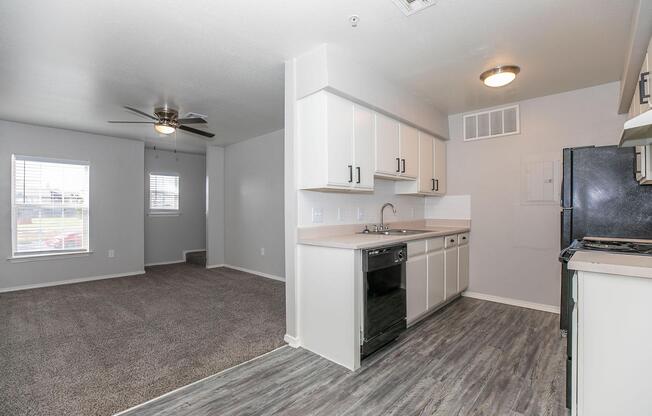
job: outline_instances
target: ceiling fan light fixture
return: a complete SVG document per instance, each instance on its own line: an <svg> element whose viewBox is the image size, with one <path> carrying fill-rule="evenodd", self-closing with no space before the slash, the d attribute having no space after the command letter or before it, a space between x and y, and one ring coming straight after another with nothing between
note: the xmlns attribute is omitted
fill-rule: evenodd
<svg viewBox="0 0 652 416"><path fill-rule="evenodd" d="M501 87L507 85L512 82L520 71L520 67L513 65L505 65L496 67L483 72L480 76L480 80L488 87L496 88Z"/></svg>
<svg viewBox="0 0 652 416"><path fill-rule="evenodd" d="M174 127L167 124L159 123L158 123L154 125L155 130L159 133L166 135L168 135L174 133L176 129Z"/></svg>

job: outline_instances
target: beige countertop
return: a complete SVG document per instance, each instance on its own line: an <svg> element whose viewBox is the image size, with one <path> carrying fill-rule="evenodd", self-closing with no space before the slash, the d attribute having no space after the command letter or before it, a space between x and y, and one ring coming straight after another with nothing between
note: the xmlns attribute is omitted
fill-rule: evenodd
<svg viewBox="0 0 652 416"><path fill-rule="evenodd" d="M568 264L568 268L572 270L618 275L646 278L652 279L652 256L621 254L596 251L577 251L572 257Z"/></svg>
<svg viewBox="0 0 652 416"><path fill-rule="evenodd" d="M471 228L464 226L423 226L409 228L428 231L420 234L404 235L388 235L366 234L358 234L353 232L337 235L327 235L305 238L299 238L298 243L302 244L347 249L364 249L377 247L397 243L425 239L468 232Z"/></svg>

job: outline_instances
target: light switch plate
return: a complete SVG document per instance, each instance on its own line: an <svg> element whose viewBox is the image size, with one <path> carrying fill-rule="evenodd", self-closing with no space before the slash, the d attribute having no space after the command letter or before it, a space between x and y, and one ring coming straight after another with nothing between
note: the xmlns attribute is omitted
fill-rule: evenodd
<svg viewBox="0 0 652 416"><path fill-rule="evenodd" d="M345 209L343 208L338 208L337 211L337 220L340 221L344 221L345 217Z"/></svg>
<svg viewBox="0 0 652 416"><path fill-rule="evenodd" d="M108 256L108 258L115 258L115 250L113 249L109 249L107 254Z"/></svg>
<svg viewBox="0 0 652 416"><path fill-rule="evenodd" d="M365 217L365 213L363 208L357 208L357 220L359 221L363 221Z"/></svg>

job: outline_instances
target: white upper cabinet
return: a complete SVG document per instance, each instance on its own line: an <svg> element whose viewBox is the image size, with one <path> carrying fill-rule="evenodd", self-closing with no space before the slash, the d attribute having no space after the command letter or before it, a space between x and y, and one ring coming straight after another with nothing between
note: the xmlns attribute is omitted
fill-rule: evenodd
<svg viewBox="0 0 652 416"><path fill-rule="evenodd" d="M400 157L401 165L400 176L405 178L416 179L418 175L419 167L419 134L416 129L404 124L400 124L399 132L400 140L399 144L400 148Z"/></svg>
<svg viewBox="0 0 652 416"><path fill-rule="evenodd" d="M417 182L418 192L426 194L433 192L435 187L434 176L435 169L434 162L434 138L424 133L419 133L419 172Z"/></svg>
<svg viewBox="0 0 652 416"><path fill-rule="evenodd" d="M372 111L358 105L354 105L354 144L355 176L354 174L355 182L354 187L361 189L373 189L374 185L374 179L373 175L374 167L374 116Z"/></svg>
<svg viewBox="0 0 652 416"><path fill-rule="evenodd" d="M397 194L444 195L446 192L446 142L423 132L418 132L418 173L416 182L396 182L395 188Z"/></svg>
<svg viewBox="0 0 652 416"><path fill-rule="evenodd" d="M434 138L434 188L433 193L437 195L443 195L446 193L447 183L447 168L446 164L447 158L446 154L447 150L447 145L445 141L437 138Z"/></svg>
<svg viewBox="0 0 652 416"><path fill-rule="evenodd" d="M399 122L380 114L375 114L375 173L381 176L399 176L401 169L399 135Z"/></svg>
<svg viewBox="0 0 652 416"><path fill-rule="evenodd" d="M651 40L641 68L639 72L634 95L629 109L628 118L633 118L648 110L652 107L650 104L650 95L651 90L650 85L651 84L650 77L650 69L652 69L652 58L651 60L652 52L652 38Z"/></svg>
<svg viewBox="0 0 652 416"><path fill-rule="evenodd" d="M371 112L331 93L320 91L298 101L298 121L299 139L298 143L299 169L298 181L300 189L355 191L361 192L373 190L373 167L371 161L373 153L373 118Z"/></svg>
<svg viewBox="0 0 652 416"><path fill-rule="evenodd" d="M418 175L418 162L419 154L418 131L415 129L383 115L377 113L375 116L375 174L377 176L389 179L404 180L416 179Z"/></svg>

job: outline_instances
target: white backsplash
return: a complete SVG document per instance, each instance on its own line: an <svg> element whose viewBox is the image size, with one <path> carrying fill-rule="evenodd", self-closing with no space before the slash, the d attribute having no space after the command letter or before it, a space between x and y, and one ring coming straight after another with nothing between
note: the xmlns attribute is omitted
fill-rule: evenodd
<svg viewBox="0 0 652 416"><path fill-rule="evenodd" d="M471 195L447 195L442 197L431 197L425 198L425 218L430 219L471 219Z"/></svg>
<svg viewBox="0 0 652 416"><path fill-rule="evenodd" d="M338 193L319 192L302 190L298 191L299 216L298 221L300 227L311 226L347 224L372 224L380 222L380 208L386 202L393 203L397 210L396 216L388 207L385 211L385 218L386 222L397 221L404 221L424 218L424 198L419 196L411 196L395 195L393 181L375 179L375 190L372 194ZM362 219L358 219L358 210L362 210ZM313 211L315 220L322 222L313 222Z"/></svg>

